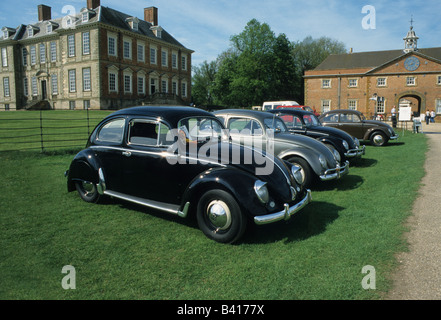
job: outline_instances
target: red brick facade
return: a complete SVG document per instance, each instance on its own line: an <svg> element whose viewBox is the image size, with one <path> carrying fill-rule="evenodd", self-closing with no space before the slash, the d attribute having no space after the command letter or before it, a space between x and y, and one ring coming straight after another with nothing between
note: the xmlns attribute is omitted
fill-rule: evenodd
<svg viewBox="0 0 441 320"><path fill-rule="evenodd" d="M441 62L438 56L434 58L419 51L414 51L407 53L401 51L398 57L380 65L353 69L343 69L339 68L323 70L319 68L315 70L307 71L304 76L305 86L305 104L315 108L321 112L336 109L355 109L360 111L368 117L378 114L382 114L384 118L389 117L393 106L410 105L414 111L423 113L427 110L434 110L441 115ZM405 66L408 57L413 57L419 60L415 66ZM341 55L340 60L351 59L351 54ZM441 52L441 48L432 48L430 52ZM381 97L379 101L371 99L375 95Z"/></svg>

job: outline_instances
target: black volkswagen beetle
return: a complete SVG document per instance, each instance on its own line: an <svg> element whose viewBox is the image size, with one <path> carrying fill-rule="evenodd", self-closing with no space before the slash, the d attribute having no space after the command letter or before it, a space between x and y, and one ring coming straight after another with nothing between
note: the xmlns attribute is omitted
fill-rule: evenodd
<svg viewBox="0 0 441 320"><path fill-rule="evenodd" d="M200 228L206 236L218 242L229 243L237 241L245 231L248 220L253 220L257 225L288 219L311 201L311 192L303 186L299 168L258 150L249 150L230 143L228 135L221 122L211 113L193 107L133 107L114 112L99 123L90 136L86 148L77 154L66 172L68 192L77 190L82 199L88 202L97 202L104 196L113 197L185 217L194 213Z"/></svg>
<svg viewBox="0 0 441 320"><path fill-rule="evenodd" d="M260 148L269 152L273 153L280 158L300 167L305 185L311 186L315 178L325 181L340 178L349 172L349 162L341 162L340 156L337 150L333 152L322 143L312 138L305 136L291 134L282 119L273 114L267 112L251 110L230 109L213 112L215 115L222 120L226 128L230 130L229 132L233 142L243 145Z"/></svg>
<svg viewBox="0 0 441 320"><path fill-rule="evenodd" d="M269 110L268 112L273 113L283 119L289 131L298 134L306 135L319 141L328 146L331 150L336 149L340 154L342 160L358 158L365 154L365 146L360 146L359 140L355 137L353 137L344 131L336 128L323 126L317 117L312 112L296 109L280 108L282 109Z"/></svg>
<svg viewBox="0 0 441 320"><path fill-rule="evenodd" d="M319 118L320 122L325 126L334 127L345 131L356 138L363 140L369 140L373 146L384 146L390 140L398 139L398 134L396 134L392 127L386 123L374 120L367 120L363 114L359 111L355 110L338 109L340 110L332 110L322 114Z"/></svg>

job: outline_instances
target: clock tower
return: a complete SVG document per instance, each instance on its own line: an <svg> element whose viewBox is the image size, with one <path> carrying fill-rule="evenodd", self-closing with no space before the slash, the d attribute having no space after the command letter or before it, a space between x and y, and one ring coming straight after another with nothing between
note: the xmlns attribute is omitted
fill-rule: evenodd
<svg viewBox="0 0 441 320"><path fill-rule="evenodd" d="M404 52L407 53L412 51L416 51L418 50L417 45L417 40L419 39L416 35L414 30L413 29L413 19L410 20L411 24L410 29L407 34L405 38L403 38L403 39L405 43L405 47Z"/></svg>

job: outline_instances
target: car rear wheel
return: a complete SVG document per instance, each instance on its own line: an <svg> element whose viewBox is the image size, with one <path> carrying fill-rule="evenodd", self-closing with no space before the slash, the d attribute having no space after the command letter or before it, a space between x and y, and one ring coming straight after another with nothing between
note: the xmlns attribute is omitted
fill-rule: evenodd
<svg viewBox="0 0 441 320"><path fill-rule="evenodd" d="M203 195L198 203L197 216L197 220L199 227L207 237L221 243L232 243L238 240L243 234L246 228L246 218L242 212L237 202L231 194L222 190L210 190Z"/></svg>
<svg viewBox="0 0 441 320"><path fill-rule="evenodd" d="M81 198L85 201L91 203L97 203L100 199L100 195L98 192L97 187L94 183L86 181L75 181L75 186Z"/></svg>
<svg viewBox="0 0 441 320"><path fill-rule="evenodd" d="M300 171L302 175L303 183L304 187L309 187L311 183L313 178L312 175L312 171L308 163L303 159L299 157L295 156L291 157L286 160L291 164L299 166L301 168Z"/></svg>
<svg viewBox="0 0 441 320"><path fill-rule="evenodd" d="M386 144L388 140L385 134L381 132L375 132L371 135L370 140L372 145L377 146L382 146Z"/></svg>

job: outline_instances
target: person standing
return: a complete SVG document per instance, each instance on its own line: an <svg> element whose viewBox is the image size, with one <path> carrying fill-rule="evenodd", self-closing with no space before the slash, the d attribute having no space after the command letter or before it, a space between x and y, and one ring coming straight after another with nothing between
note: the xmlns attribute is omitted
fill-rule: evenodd
<svg viewBox="0 0 441 320"><path fill-rule="evenodd" d="M435 118L436 114L433 109L432 109L430 113L430 119L431 117L430 121L433 123L435 122Z"/></svg>
<svg viewBox="0 0 441 320"><path fill-rule="evenodd" d="M397 124L396 111L396 109L395 105L394 105L391 111L392 121L393 128L396 128Z"/></svg>
<svg viewBox="0 0 441 320"><path fill-rule="evenodd" d="M429 125L430 119L430 113L428 109L425 114L425 116L426 124Z"/></svg>

